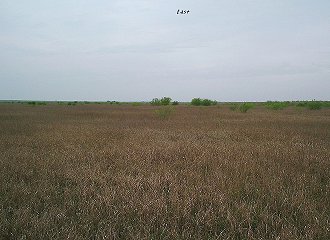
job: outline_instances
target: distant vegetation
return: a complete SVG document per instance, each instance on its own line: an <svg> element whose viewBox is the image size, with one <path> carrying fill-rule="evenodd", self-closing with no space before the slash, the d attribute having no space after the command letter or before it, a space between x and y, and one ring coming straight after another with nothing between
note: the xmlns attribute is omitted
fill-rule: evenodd
<svg viewBox="0 0 330 240"><path fill-rule="evenodd" d="M260 107L264 107L271 110L281 110L285 109L289 107L294 108L305 108L311 110L319 110L323 108L330 108L330 101L318 101L314 100L312 101L269 101L265 102L245 103L224 103L219 105L220 108L222 104L223 105L228 106L233 111L239 111L245 113L250 109L256 106ZM80 105L95 104L99 104L122 105L120 104L135 106L140 106L146 104L146 102L130 102L108 101L49 101L40 101L32 100L34 101L14 100L0 100L0 103L21 104L25 104L33 106L52 105L67 105L71 106ZM169 97L163 97L161 98L155 98L150 101L150 105L156 106L179 105L179 101L174 101ZM197 98L193 98L190 102L182 103L184 105L189 104L195 106L207 106L218 105L217 101L208 99Z"/></svg>
<svg viewBox="0 0 330 240"><path fill-rule="evenodd" d="M112 104L120 104L120 102L116 101L107 101L107 103Z"/></svg>
<svg viewBox="0 0 330 240"><path fill-rule="evenodd" d="M322 108L322 103L318 101L311 101L313 102L308 102L307 104L307 108L313 110L318 110Z"/></svg>
<svg viewBox="0 0 330 240"><path fill-rule="evenodd" d="M276 102L270 101L268 101L263 105L267 108L275 110L280 110L285 108L291 105L291 103L289 102L284 102L274 101Z"/></svg>
<svg viewBox="0 0 330 240"><path fill-rule="evenodd" d="M240 104L239 107L239 111L243 113L245 113L250 109L254 108L255 106L255 104L251 103L242 103L244 104Z"/></svg>
<svg viewBox="0 0 330 240"><path fill-rule="evenodd" d="M133 101L132 106L141 106L143 104L140 102L134 102Z"/></svg>
<svg viewBox="0 0 330 240"><path fill-rule="evenodd" d="M191 105L198 106L207 106L216 105L217 103L217 101L212 100L208 99L194 98L191 101Z"/></svg>
<svg viewBox="0 0 330 240"><path fill-rule="evenodd" d="M164 106L159 109L155 110L155 113L157 117L164 120L164 119L168 119L173 112L174 112L174 108L170 106Z"/></svg>
<svg viewBox="0 0 330 240"><path fill-rule="evenodd" d="M47 103L46 102L34 101L29 101L28 104L31 105L47 105Z"/></svg>
<svg viewBox="0 0 330 240"><path fill-rule="evenodd" d="M276 110L280 110L290 106L301 107L307 108L311 110L318 110L322 108L323 107L330 107L330 102L324 101L325 102L320 101L316 101L314 100L312 101L291 101L293 102L287 101L283 102L275 101L269 101L263 104L267 107L267 108Z"/></svg>
<svg viewBox="0 0 330 240"><path fill-rule="evenodd" d="M47 105L47 103L45 102L37 102L37 105Z"/></svg>
<svg viewBox="0 0 330 240"><path fill-rule="evenodd" d="M152 99L153 100L149 103L152 105L157 106L161 106L161 105L165 106L170 104L172 100L170 97L164 97L160 99L156 98Z"/></svg>
<svg viewBox="0 0 330 240"><path fill-rule="evenodd" d="M245 113L250 109L254 108L255 106L255 104L254 103L250 103L246 102L247 103L234 103L229 106L232 111L236 111L238 110L243 113Z"/></svg>

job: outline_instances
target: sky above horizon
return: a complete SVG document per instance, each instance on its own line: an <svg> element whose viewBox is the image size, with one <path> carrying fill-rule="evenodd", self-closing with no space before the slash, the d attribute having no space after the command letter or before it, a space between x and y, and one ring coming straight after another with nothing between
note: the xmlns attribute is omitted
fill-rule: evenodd
<svg viewBox="0 0 330 240"><path fill-rule="evenodd" d="M0 99L67 100L88 100L147 101L157 97L170 96L173 100L188 101L195 97L207 98L223 101L311 100L330 100L330 0L324 0L172 0L97 0L93 1L73 0L41 1L1 0L0 8ZM189 14L177 15L177 9L191 10Z"/></svg>

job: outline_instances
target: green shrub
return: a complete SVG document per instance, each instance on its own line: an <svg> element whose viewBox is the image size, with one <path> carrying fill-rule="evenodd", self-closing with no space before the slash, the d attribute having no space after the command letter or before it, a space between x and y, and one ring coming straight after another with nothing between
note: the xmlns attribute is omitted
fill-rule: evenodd
<svg viewBox="0 0 330 240"><path fill-rule="evenodd" d="M30 105L36 105L36 102L35 101L31 101L27 103Z"/></svg>
<svg viewBox="0 0 330 240"><path fill-rule="evenodd" d="M217 103L217 101L214 101L209 99L193 98L191 101L191 105L198 106L207 106L216 105Z"/></svg>
<svg viewBox="0 0 330 240"><path fill-rule="evenodd" d="M177 101L173 101L172 105L179 105L179 102Z"/></svg>
<svg viewBox="0 0 330 240"><path fill-rule="evenodd" d="M37 105L47 105L47 103L45 102L37 102Z"/></svg>
<svg viewBox="0 0 330 240"><path fill-rule="evenodd" d="M247 111L255 106L253 103L242 103L244 104L240 104L239 107L239 111L243 113L246 113Z"/></svg>
<svg viewBox="0 0 330 240"><path fill-rule="evenodd" d="M202 101L202 105L204 106L208 106L215 105L218 103L215 101L213 101L209 99L203 99Z"/></svg>
<svg viewBox="0 0 330 240"><path fill-rule="evenodd" d="M303 102L298 102L296 105L296 107L307 107L307 103L309 102L305 101Z"/></svg>
<svg viewBox="0 0 330 240"><path fill-rule="evenodd" d="M265 106L270 109L277 110L281 110L289 106L290 104L290 102L282 102L274 101L276 102L268 101L266 104L265 102Z"/></svg>
<svg viewBox="0 0 330 240"><path fill-rule="evenodd" d="M152 99L151 103L150 101L151 105L159 106L162 105L166 106L164 105L168 105L171 103L172 99L169 97L164 97L160 99L156 98Z"/></svg>
<svg viewBox="0 0 330 240"><path fill-rule="evenodd" d="M112 104L120 104L120 102L114 101L107 101L107 103Z"/></svg>
<svg viewBox="0 0 330 240"><path fill-rule="evenodd" d="M212 101L208 99L203 99L202 101L202 105L205 106L210 106L212 103Z"/></svg>
<svg viewBox="0 0 330 240"><path fill-rule="evenodd" d="M191 101L191 105L198 106L202 105L202 99L198 98L193 98Z"/></svg>
<svg viewBox="0 0 330 240"><path fill-rule="evenodd" d="M322 103L318 101L312 101L307 103L307 108L311 110L318 110L322 108Z"/></svg>
<svg viewBox="0 0 330 240"><path fill-rule="evenodd" d="M322 107L330 107L330 102L328 101L324 101L326 102L322 102Z"/></svg>
<svg viewBox="0 0 330 240"><path fill-rule="evenodd" d="M298 107L305 107L312 110L318 110L322 108L323 107L330 107L330 102L326 101L323 102L319 101L300 101L302 102L297 102L295 106Z"/></svg>
<svg viewBox="0 0 330 240"><path fill-rule="evenodd" d="M171 103L172 99L169 97L164 97L160 100L162 106L163 105L169 105Z"/></svg>
<svg viewBox="0 0 330 240"><path fill-rule="evenodd" d="M152 101L150 103L151 105L160 106L161 104L160 100L157 98L156 98L152 99Z"/></svg>
<svg viewBox="0 0 330 240"><path fill-rule="evenodd" d="M114 101L107 101L107 103L114 104L118 104L119 106L120 102Z"/></svg>
<svg viewBox="0 0 330 240"><path fill-rule="evenodd" d="M169 106L164 106L166 107L163 107L159 109L155 110L155 113L157 117L164 120L164 119L168 119L170 116L174 111L173 107Z"/></svg>

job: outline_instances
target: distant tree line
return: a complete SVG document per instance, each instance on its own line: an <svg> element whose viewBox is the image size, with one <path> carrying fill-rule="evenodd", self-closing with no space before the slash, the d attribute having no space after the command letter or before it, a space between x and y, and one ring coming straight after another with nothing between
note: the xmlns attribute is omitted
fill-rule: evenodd
<svg viewBox="0 0 330 240"><path fill-rule="evenodd" d="M177 101L173 101L172 103L172 99L169 97L163 97L161 98L154 98L150 103L151 105L158 106L170 105L170 104L174 105L178 105L180 103ZM216 105L217 103L217 101L208 99L194 98L193 98L190 103L195 106L207 106Z"/></svg>
<svg viewBox="0 0 330 240"><path fill-rule="evenodd" d="M191 105L198 106L207 106L216 105L217 103L217 101L208 99L194 98L191 101Z"/></svg>
<svg viewBox="0 0 330 240"><path fill-rule="evenodd" d="M160 99L156 98L152 99L151 103L150 101L151 105L159 106L164 105L170 105L170 104L172 100L170 97L164 97Z"/></svg>

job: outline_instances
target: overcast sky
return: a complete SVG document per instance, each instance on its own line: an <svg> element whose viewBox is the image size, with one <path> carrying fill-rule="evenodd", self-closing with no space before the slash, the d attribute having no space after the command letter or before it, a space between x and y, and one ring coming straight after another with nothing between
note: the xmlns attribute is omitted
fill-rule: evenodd
<svg viewBox="0 0 330 240"><path fill-rule="evenodd" d="M92 100L147 101L155 97L169 96L176 100L187 101L194 97L210 98L222 101L308 100L313 99L330 100L330 0L130 0L48 0L0 0L0 99L69 100ZM191 10L188 15L176 15L178 9Z"/></svg>

